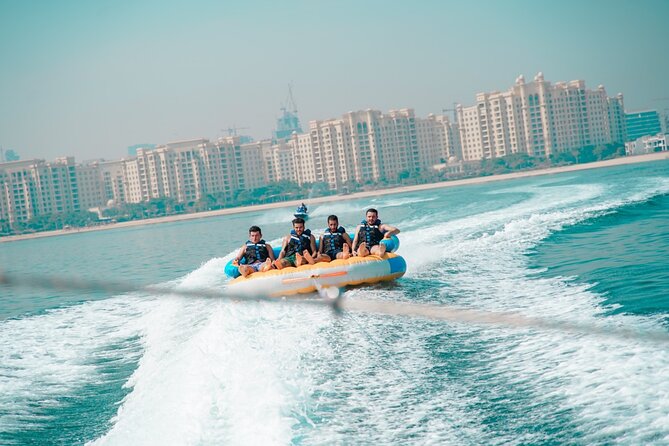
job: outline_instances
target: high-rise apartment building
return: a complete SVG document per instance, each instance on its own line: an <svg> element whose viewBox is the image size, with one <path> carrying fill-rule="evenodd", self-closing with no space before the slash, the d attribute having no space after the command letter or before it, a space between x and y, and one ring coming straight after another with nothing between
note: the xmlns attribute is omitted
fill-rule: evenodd
<svg viewBox="0 0 669 446"><path fill-rule="evenodd" d="M0 164L0 220L6 222L10 228L19 222L26 222L35 216L38 212L38 200L37 193L38 189L49 189L44 177L42 182L38 180L39 172L44 172L45 166L44 160L27 160Z"/></svg>
<svg viewBox="0 0 669 446"><path fill-rule="evenodd" d="M0 164L0 220L6 220L11 228L17 223L26 222L39 215L45 215L59 213L75 212L82 209L80 199L76 167L73 157L57 158L54 162L46 162L42 160L28 160Z"/></svg>
<svg viewBox="0 0 669 446"><path fill-rule="evenodd" d="M312 182L325 182L337 190L351 181L359 183L397 180L400 175L425 172L444 159L448 159L458 153L454 146L453 127L446 117L441 116L424 119L416 118L413 109L392 110L385 114L377 110L369 110L345 113L340 119L309 122L309 133L293 135L290 144L295 160L295 180L300 184Z"/></svg>
<svg viewBox="0 0 669 446"><path fill-rule="evenodd" d="M199 158L202 164L203 188L201 194L211 194L217 196L223 202L229 202L233 200L238 189L244 188L244 180L245 176L244 167L242 163L240 137L234 136L220 138L215 142L211 142L207 141L200 145L199 152Z"/></svg>
<svg viewBox="0 0 669 446"><path fill-rule="evenodd" d="M232 134L212 141L203 138L157 145L132 146L137 156L110 162L99 161L80 166L71 158L60 158L50 163L34 160L0 164L0 220L11 222L27 221L37 215L83 210L107 204L136 203L168 197L182 203L192 203L212 195L221 203L233 202L240 191L262 187L271 182L286 180L300 184L325 182L333 189L344 189L352 183L391 182L410 176L428 174L435 165L460 172L464 161L476 161L520 153L536 156L546 156L587 146L617 143L659 132L659 117L656 111L624 113L623 95L608 97L603 86L590 91L582 80L550 84L540 72L531 83L520 76L507 92L477 93L475 106L457 106L454 121L443 115L429 115L425 119L416 117L413 109L407 108L385 112L369 109L345 113L340 118L310 121L307 132L301 131L294 104L285 108L272 140L254 142ZM635 151L657 149L649 143Z"/></svg>
<svg viewBox="0 0 669 446"><path fill-rule="evenodd" d="M136 203L161 198L169 197L179 202L189 202L199 200L202 196L204 189L203 171L212 161L201 156L202 151L210 144L208 140L202 139L196 139L165 144L152 149L138 148L136 157L123 161L123 174L126 185L125 192L125 202ZM212 153L210 157L217 158L216 154Z"/></svg>
<svg viewBox="0 0 669 446"><path fill-rule="evenodd" d="M269 174L263 161L267 143L256 143L240 144L240 136L220 137L215 143L205 139L197 139L170 143L148 150L139 148L137 152L137 157L121 161L125 186L124 193L124 200L133 203L148 201L152 199L169 197L178 202L193 202L201 200L207 194L215 195L224 202L232 201L237 191L256 188L267 184Z"/></svg>
<svg viewBox="0 0 669 446"><path fill-rule="evenodd" d="M80 210L86 210L104 205L106 201L104 197L104 190L100 167L98 162L85 165L77 165L75 169L79 194Z"/></svg>
<svg viewBox="0 0 669 446"><path fill-rule="evenodd" d="M295 181L299 184L318 182L320 177L316 170L317 164L316 160L320 158L318 151L318 134L320 131L320 125L317 125L313 120L310 124L310 132L301 134L293 134L290 145L295 167Z"/></svg>
<svg viewBox="0 0 669 446"><path fill-rule="evenodd" d="M454 161L462 158L459 141L459 131L457 125L450 121L447 116L430 114L425 120L419 119L417 122L419 126L419 147L426 147L430 145L434 146L438 156L438 163L444 163L449 161Z"/></svg>
<svg viewBox="0 0 669 446"><path fill-rule="evenodd" d="M271 143L271 141L262 141L262 153L267 182L269 183L283 181L295 181L296 177L295 164L293 154L290 143L285 140L280 140L275 143Z"/></svg>
<svg viewBox="0 0 669 446"><path fill-rule="evenodd" d="M656 110L645 110L647 111L629 112L625 113L625 118L627 133L627 141L634 141L644 136L649 136L656 135L662 131L660 116Z"/></svg>
<svg viewBox="0 0 669 446"><path fill-rule="evenodd" d="M118 205L125 202L125 190L126 186L123 174L123 160L117 160L113 161L105 161L98 163L100 174L103 201L102 205Z"/></svg>
<svg viewBox="0 0 669 446"><path fill-rule="evenodd" d="M609 97L608 99L609 118L611 133L611 141L614 143L621 143L627 141L627 133L623 97L622 93L618 93L615 97Z"/></svg>
<svg viewBox="0 0 669 446"><path fill-rule="evenodd" d="M610 99L602 85L595 90L586 89L584 81L559 82L554 85L544 79L540 72L531 83L526 83L523 76L518 77L514 86L506 92L481 93L477 95L476 104L468 107L458 106L457 110L463 159L468 161L500 157L514 153L526 153L532 156L545 156L586 146L624 142L624 127L622 119L623 101L622 94Z"/></svg>
<svg viewBox="0 0 669 446"><path fill-rule="evenodd" d="M241 144L239 148L239 160L241 167L240 175L238 179L240 189L252 190L266 185L268 182L268 176L267 167L264 163L264 148L269 143L267 142L260 142Z"/></svg>

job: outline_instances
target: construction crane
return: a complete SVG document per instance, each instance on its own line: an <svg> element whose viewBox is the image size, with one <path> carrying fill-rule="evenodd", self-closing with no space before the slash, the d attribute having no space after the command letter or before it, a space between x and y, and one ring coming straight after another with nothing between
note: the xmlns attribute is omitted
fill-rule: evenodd
<svg viewBox="0 0 669 446"><path fill-rule="evenodd" d="M238 130L246 130L250 128L246 127L238 127L235 125L232 126L221 130L223 132L227 131L229 137L230 136L238 136Z"/></svg>
<svg viewBox="0 0 669 446"><path fill-rule="evenodd" d="M448 112L452 111L453 113L453 123L457 123L457 107L458 103L457 102L453 102L453 108L446 108L442 109L442 112Z"/></svg>
<svg viewBox="0 0 669 446"><path fill-rule="evenodd" d="M292 82L288 84L288 96L285 102L285 105L281 107L281 111L285 113L286 111L290 112L295 115L297 114L297 107L293 97L292 86Z"/></svg>

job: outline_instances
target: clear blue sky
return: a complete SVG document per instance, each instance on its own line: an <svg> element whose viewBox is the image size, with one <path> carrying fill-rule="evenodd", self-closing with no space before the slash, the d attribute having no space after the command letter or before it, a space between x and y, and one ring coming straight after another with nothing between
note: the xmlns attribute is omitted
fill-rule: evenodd
<svg viewBox="0 0 669 446"><path fill-rule="evenodd" d="M419 116L436 113L456 102L472 105L476 92L508 89L520 73L530 80L540 70L550 82L584 79L590 89L602 83L610 95L623 92L627 109L669 108L669 0L603 1L415 1L269 1L265 2L100 0L96 1L42 1L0 0L0 146L16 150L23 159L75 155L78 161L99 157L114 159L125 156L127 146L139 143L160 143L199 137L214 139L235 124L257 139L269 137L291 81L303 129L311 119L335 118L350 110L413 107Z"/></svg>

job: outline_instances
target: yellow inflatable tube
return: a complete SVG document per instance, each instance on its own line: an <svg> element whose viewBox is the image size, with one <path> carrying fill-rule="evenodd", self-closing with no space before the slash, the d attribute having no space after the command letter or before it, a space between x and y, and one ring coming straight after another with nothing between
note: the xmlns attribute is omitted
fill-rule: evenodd
<svg viewBox="0 0 669 446"><path fill-rule="evenodd" d="M397 279L406 273L406 263L403 257L393 253L387 252L382 256L352 257L348 259L338 259L327 263L323 262L314 264L255 273L245 277L240 276L228 282L227 287L229 291L237 293L241 296L260 296L277 297L314 292L319 287L344 287L350 285L370 284Z"/></svg>

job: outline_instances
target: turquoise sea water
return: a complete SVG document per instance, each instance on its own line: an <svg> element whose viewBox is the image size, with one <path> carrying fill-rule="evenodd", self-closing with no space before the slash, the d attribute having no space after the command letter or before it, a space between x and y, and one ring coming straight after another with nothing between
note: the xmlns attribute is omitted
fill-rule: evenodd
<svg viewBox="0 0 669 446"><path fill-rule="evenodd" d="M496 328L359 314L336 317L325 309L266 303L244 303L137 293L118 295L0 288L0 444L301 444L669 444L669 348L657 343L526 329ZM316 205L312 209L311 228L320 233L329 213L339 214L341 223L351 230L369 205L379 209L381 219L402 228L400 253L407 259L408 274L394 284L350 289L346 297L449 304L467 308L514 312L550 319L643 330L667 330L669 311L669 161L649 163ZM291 208L189 221L0 244L0 266L9 273L119 280L181 288L223 285L222 270L253 224L261 225L266 239L276 244L289 227Z"/></svg>

